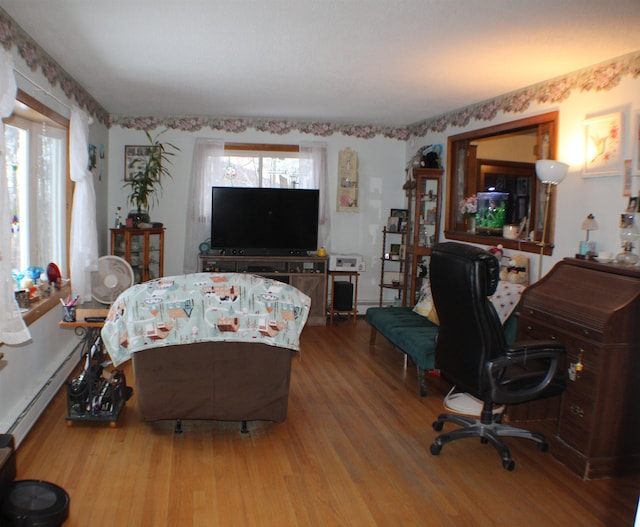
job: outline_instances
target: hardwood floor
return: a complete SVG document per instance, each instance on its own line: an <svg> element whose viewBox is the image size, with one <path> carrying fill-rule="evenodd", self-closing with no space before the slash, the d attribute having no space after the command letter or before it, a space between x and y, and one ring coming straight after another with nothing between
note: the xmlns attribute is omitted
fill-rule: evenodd
<svg viewBox="0 0 640 527"><path fill-rule="evenodd" d="M460 441L445 446L439 457L431 456L428 448L436 434L430 424L442 410L443 381L430 377L428 398L419 398L414 367L403 369L403 356L380 336L375 347L369 348L369 326L361 319L357 323L339 322L330 327L306 327L302 335L302 351L293 362L288 418L284 423L250 422L248 435L241 435L239 423L184 421L184 434L173 434L174 422L144 423L137 418L135 393L124 409L117 429L101 423L65 424L66 404L62 389L18 450L18 479L44 479L64 487L71 497L70 516L64 527L143 526L394 526L632 526L638 500L640 477L583 481L528 440L508 439L517 466L513 472L504 471L495 449L476 440ZM133 375L128 365L125 370L129 384L133 384Z"/></svg>

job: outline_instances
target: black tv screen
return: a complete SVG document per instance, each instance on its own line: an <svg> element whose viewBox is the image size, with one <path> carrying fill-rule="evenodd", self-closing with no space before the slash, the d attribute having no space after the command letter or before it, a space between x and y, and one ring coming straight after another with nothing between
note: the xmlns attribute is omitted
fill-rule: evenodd
<svg viewBox="0 0 640 527"><path fill-rule="evenodd" d="M319 191L308 189L293 189L218 187L213 186L212 191L211 236L210 249L229 255L306 255L306 251L315 251L317 247L319 207Z"/></svg>

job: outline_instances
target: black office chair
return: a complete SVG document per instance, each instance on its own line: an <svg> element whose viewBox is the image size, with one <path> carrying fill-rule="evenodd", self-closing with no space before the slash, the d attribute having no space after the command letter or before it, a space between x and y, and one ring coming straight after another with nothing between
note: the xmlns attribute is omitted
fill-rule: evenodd
<svg viewBox="0 0 640 527"><path fill-rule="evenodd" d="M524 429L502 424L503 412L493 413L497 405L509 405L560 394L565 387L562 372L564 361L564 346L556 341L521 341L508 346L501 322L489 298L495 291L499 280L500 265L495 256L482 249L461 243L449 242L436 245L433 249L430 262L430 274L431 290L440 324L436 349L436 365L445 379L456 385L458 389L480 399L483 403L480 419L454 414L441 414L433 424L434 431L442 431L445 421L457 424L463 428L437 436L430 449L433 455L438 455L446 443L460 438L479 437L483 443L489 442L498 450L504 469L513 470L515 466L508 448L500 437L507 436L526 438L535 441L542 452L549 448L543 435Z"/></svg>

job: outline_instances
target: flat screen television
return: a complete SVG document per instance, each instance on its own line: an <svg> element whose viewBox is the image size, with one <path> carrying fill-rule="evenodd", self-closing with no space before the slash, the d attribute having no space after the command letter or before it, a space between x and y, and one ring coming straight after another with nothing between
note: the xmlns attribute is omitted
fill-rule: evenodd
<svg viewBox="0 0 640 527"><path fill-rule="evenodd" d="M308 251L315 251L317 247L319 211L319 191L310 189L248 188L213 186L212 191L211 236L210 250L226 255L245 255L249 256L262 255L282 256L291 255L306 255Z"/></svg>

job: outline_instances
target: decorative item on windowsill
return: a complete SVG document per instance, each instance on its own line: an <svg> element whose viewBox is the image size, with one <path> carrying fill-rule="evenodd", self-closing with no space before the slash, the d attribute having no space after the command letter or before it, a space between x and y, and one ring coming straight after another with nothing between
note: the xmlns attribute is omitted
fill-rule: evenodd
<svg viewBox="0 0 640 527"><path fill-rule="evenodd" d="M580 242L580 249L578 254L576 254L576 258L585 259L592 259L596 254L596 246L595 242L589 240L589 235L591 231L599 230L599 226L593 214L590 213L583 222L581 228L586 231L586 240Z"/></svg>
<svg viewBox="0 0 640 527"><path fill-rule="evenodd" d="M616 256L616 263L623 265L636 265L640 259L640 258L637 254L633 253L634 243L635 245L640 237L640 234L635 224L635 214L623 213L621 215L620 226L620 238L623 251Z"/></svg>
<svg viewBox="0 0 640 527"><path fill-rule="evenodd" d="M465 220L465 222L467 225L467 231L470 233L476 233L476 216L478 209L478 200L476 195L472 195L461 200L459 204L459 210Z"/></svg>
<svg viewBox="0 0 640 527"><path fill-rule="evenodd" d="M538 279L541 279L542 268L542 264L544 253L544 248L552 244L547 243L550 212L550 200L553 188L563 181L568 172L569 165L555 160L537 160L535 165L537 178L542 182L545 187L545 211L542 238L538 244L540 247L540 253L538 275Z"/></svg>
<svg viewBox="0 0 640 527"><path fill-rule="evenodd" d="M181 149L170 143L161 143L158 138L167 130L165 129L153 137L145 131L149 145L149 153L144 160L144 168L131 175L131 179L126 181L122 188L129 188L128 202L137 207L129 213L126 222L128 226L136 227L141 223L150 223L149 211L153 205L158 203L162 187L161 177L165 176L172 179L168 166L172 164L170 157L174 156L176 151Z"/></svg>

